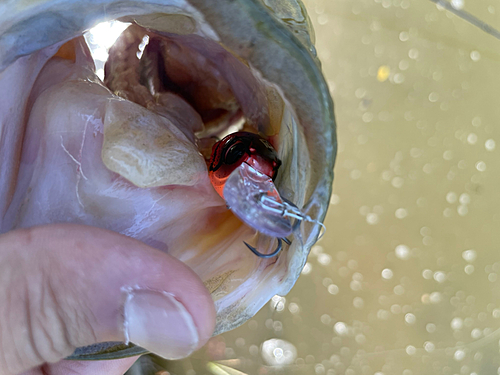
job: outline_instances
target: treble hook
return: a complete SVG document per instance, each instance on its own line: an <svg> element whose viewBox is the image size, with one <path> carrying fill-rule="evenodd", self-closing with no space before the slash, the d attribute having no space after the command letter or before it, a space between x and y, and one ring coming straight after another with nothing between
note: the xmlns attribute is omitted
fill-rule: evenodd
<svg viewBox="0 0 500 375"><path fill-rule="evenodd" d="M244 241L243 241L247 248L251 250L255 255L261 258L265 258L266 259L271 258L276 256L281 252L282 248L282 242L284 242L290 246L291 245L291 241L286 238L277 238L278 242L278 245L276 249L273 253L269 254L263 254L261 253L255 248Z"/></svg>

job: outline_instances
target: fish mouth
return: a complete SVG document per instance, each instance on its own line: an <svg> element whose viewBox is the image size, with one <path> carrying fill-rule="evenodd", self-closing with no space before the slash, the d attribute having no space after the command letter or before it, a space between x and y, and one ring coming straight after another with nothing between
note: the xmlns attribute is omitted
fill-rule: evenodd
<svg viewBox="0 0 500 375"><path fill-rule="evenodd" d="M41 23L35 14L11 25L0 37L0 51L10 51L0 64L4 68L0 80L4 83L14 76L23 76L30 93L19 93L18 98L26 106L14 119L15 129L3 127L0 147L7 186L0 188L0 232L22 227L61 221L79 223L110 229L139 239L182 260L198 274L212 294L217 308L216 334L236 327L252 316L275 294L286 294L295 281L319 232L315 225L304 224L288 249L275 259L264 260L257 258L244 247L243 241L257 244L262 252L273 246L273 240L257 234L234 217L209 183L205 163L212 136L221 137L235 127L265 134L275 146L283 163L275 183L282 194L319 220L323 219L330 194L334 149L331 102L320 73L311 57L291 37L292 58L307 61L310 71L300 72L300 63L290 71L290 62L281 60L281 73L274 63L258 60L267 54L258 51L260 39L249 33L244 37L225 30L224 16L213 13L208 3L194 1L199 8L166 9L156 4L134 9L115 7L109 12L119 19L133 23L110 50L103 83L93 73L93 61L81 36L85 26L80 15L77 22L48 23L54 30L37 46L33 41L16 51L5 41L22 37L22 25ZM241 10L229 1L227 10L244 25L242 10L254 12L271 24L278 40L284 29L245 1ZM103 357L84 355L87 359L114 358L138 353L123 350ZM49 21L62 14L47 9L41 18ZM290 100L293 92L302 91L306 98ZM322 114L322 119L308 119L308 111ZM280 81L280 73L293 78L294 82ZM314 126L315 121L326 129L321 135ZM83 6L80 10L88 16L90 11ZM280 60L284 55L274 54L273 58ZM257 33L265 39L266 30ZM296 87L288 93L288 84ZM316 96L307 98L308 90Z"/></svg>

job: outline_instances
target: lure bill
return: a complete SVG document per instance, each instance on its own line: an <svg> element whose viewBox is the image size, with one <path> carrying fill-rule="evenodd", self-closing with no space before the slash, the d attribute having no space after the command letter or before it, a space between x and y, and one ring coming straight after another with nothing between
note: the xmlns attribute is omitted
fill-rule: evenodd
<svg viewBox="0 0 500 375"><path fill-rule="evenodd" d="M271 237L282 238L289 236L293 231L293 227L290 218L284 216L279 208L282 203L281 198L273 182L269 177L255 169L246 163L242 163L235 171L231 173L225 184L224 191L224 197L227 204L234 214L248 225L262 233Z"/></svg>

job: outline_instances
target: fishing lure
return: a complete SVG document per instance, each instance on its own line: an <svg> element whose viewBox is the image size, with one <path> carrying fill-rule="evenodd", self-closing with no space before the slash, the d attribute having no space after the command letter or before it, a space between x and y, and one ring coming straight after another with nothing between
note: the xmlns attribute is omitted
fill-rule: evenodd
<svg viewBox="0 0 500 375"><path fill-rule="evenodd" d="M277 248L270 254L262 254L245 242L244 243L253 253L262 258L270 258L275 256L282 250L282 242L292 244L287 238L297 228L301 221L309 221L324 226L303 213L292 203L281 197L274 183L278 173L281 162L276 151L268 141L259 135L248 132L236 132L227 136L213 146L208 168L210 181L219 195L225 200L228 207L246 224L266 235L277 238L278 242ZM292 224L292 219L296 220Z"/></svg>
<svg viewBox="0 0 500 375"><path fill-rule="evenodd" d="M237 132L228 135L220 141L214 144L210 161L209 162L209 177L213 186L219 195L224 199L224 187L231 173L243 163L247 164L270 178L273 182L277 175L281 162L278 157L277 153L270 143L259 135L248 132Z"/></svg>

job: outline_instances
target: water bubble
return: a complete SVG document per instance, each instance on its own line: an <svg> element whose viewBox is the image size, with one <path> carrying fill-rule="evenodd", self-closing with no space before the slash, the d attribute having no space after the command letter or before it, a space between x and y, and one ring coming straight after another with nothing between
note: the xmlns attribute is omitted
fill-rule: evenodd
<svg viewBox="0 0 500 375"><path fill-rule="evenodd" d="M325 25L329 22L329 18L327 14L322 14L318 16L317 20L319 25Z"/></svg>
<svg viewBox="0 0 500 375"><path fill-rule="evenodd" d="M479 339L482 335L482 331L480 329L476 328L471 331L471 337L474 339Z"/></svg>
<svg viewBox="0 0 500 375"><path fill-rule="evenodd" d="M395 254L397 258L404 260L407 260L410 256L410 251L409 247L403 244L399 244L401 245L396 246L395 250Z"/></svg>
<svg viewBox="0 0 500 375"><path fill-rule="evenodd" d="M405 292L405 290L403 286L401 285L396 285L393 290L396 295L403 295Z"/></svg>
<svg viewBox="0 0 500 375"><path fill-rule="evenodd" d="M340 201L340 197L336 194L332 194L330 202L330 204L335 205L337 205Z"/></svg>
<svg viewBox="0 0 500 375"><path fill-rule="evenodd" d="M395 305L392 305L390 309L391 313L396 314L402 313L401 312L402 310L400 305L397 304L393 304Z"/></svg>
<svg viewBox="0 0 500 375"><path fill-rule="evenodd" d="M431 92L428 97L429 101L432 102L436 102L439 98L439 94L435 92Z"/></svg>
<svg viewBox="0 0 500 375"><path fill-rule="evenodd" d="M414 48L412 48L411 50L410 48L408 55L411 59L416 60L418 58L419 54L419 53L418 49Z"/></svg>
<svg viewBox="0 0 500 375"><path fill-rule="evenodd" d="M461 205L457 207L457 211L460 216L464 216L468 213L468 209L467 206L463 205Z"/></svg>
<svg viewBox="0 0 500 375"><path fill-rule="evenodd" d="M488 139L485 143L485 148L489 151L493 151L495 148L496 144L494 140L492 139Z"/></svg>
<svg viewBox="0 0 500 375"><path fill-rule="evenodd" d="M383 309L379 309L377 312L377 318L381 320L388 320L390 316L390 315L389 311Z"/></svg>
<svg viewBox="0 0 500 375"><path fill-rule="evenodd" d="M435 350L435 344L433 342L429 341L428 341L424 343L424 350L430 353L431 352Z"/></svg>
<svg viewBox="0 0 500 375"><path fill-rule="evenodd" d="M316 364L314 368L315 368L315 372L317 375L321 375L325 374L325 366L323 364L319 363L317 364Z"/></svg>
<svg viewBox="0 0 500 375"><path fill-rule="evenodd" d="M391 179L392 175L392 171L387 170L382 172L382 179L386 181L389 181Z"/></svg>
<svg viewBox="0 0 500 375"><path fill-rule="evenodd" d="M407 41L409 38L409 33L405 31L401 31L399 35L399 39L402 41Z"/></svg>
<svg viewBox="0 0 500 375"><path fill-rule="evenodd" d="M447 193L446 198L447 202L451 204L455 203L457 200L457 194L455 192L451 192L451 191Z"/></svg>
<svg viewBox="0 0 500 375"><path fill-rule="evenodd" d="M448 150L443 153L443 158L448 161L453 159L453 152L452 150Z"/></svg>
<svg viewBox="0 0 500 375"><path fill-rule="evenodd" d="M467 137L467 142L472 145L476 144L478 139L478 136L474 133L470 133Z"/></svg>
<svg viewBox="0 0 500 375"><path fill-rule="evenodd" d="M415 315L411 313L407 313L404 318L406 323L411 325L415 323L416 321L416 317Z"/></svg>
<svg viewBox="0 0 500 375"><path fill-rule="evenodd" d="M462 205L466 205L470 203L471 199L469 194L465 193L464 193L459 196L459 201Z"/></svg>
<svg viewBox="0 0 500 375"><path fill-rule="evenodd" d="M279 332L282 331L283 327L283 323L280 321L275 321L272 323L272 327L275 332Z"/></svg>
<svg viewBox="0 0 500 375"><path fill-rule="evenodd" d="M365 112L362 116L362 120L367 123L371 122L372 121L374 116L373 115L371 112Z"/></svg>
<svg viewBox="0 0 500 375"><path fill-rule="evenodd" d="M474 271L474 266L469 264L470 265L465 266L464 269L465 273L469 275L473 273Z"/></svg>
<svg viewBox="0 0 500 375"><path fill-rule="evenodd" d="M481 118L482 117L476 116L472 119L472 125L475 127L477 127L481 126L482 121Z"/></svg>
<svg viewBox="0 0 500 375"><path fill-rule="evenodd" d="M479 61L481 57L480 53L478 51L474 50L475 51L471 51L470 55L471 59L475 62Z"/></svg>
<svg viewBox="0 0 500 375"><path fill-rule="evenodd" d="M354 280L350 282L350 286L351 290L356 291L358 291L362 289L362 285L359 281L355 280Z"/></svg>
<svg viewBox="0 0 500 375"><path fill-rule="evenodd" d="M290 312L290 313L295 314L297 314L300 310L300 308L298 304L292 302L292 303L289 304L288 308Z"/></svg>
<svg viewBox="0 0 500 375"><path fill-rule="evenodd" d="M395 74L393 79L396 84L402 84L400 83L404 82L405 78L403 74L401 73L397 73Z"/></svg>
<svg viewBox="0 0 500 375"><path fill-rule="evenodd" d="M343 322L336 322L334 326L334 331L340 336L344 336L348 334L348 329L347 325Z"/></svg>
<svg viewBox="0 0 500 375"><path fill-rule="evenodd" d="M497 308L492 311L492 315L495 319L499 319L500 317L500 309Z"/></svg>
<svg viewBox="0 0 500 375"><path fill-rule="evenodd" d="M361 273L357 272L356 272L352 275L352 279L356 281L363 281L363 275Z"/></svg>
<svg viewBox="0 0 500 375"><path fill-rule="evenodd" d="M339 287L337 285L333 284L329 285L327 289L330 294L334 295L338 294L339 290Z"/></svg>
<svg viewBox="0 0 500 375"><path fill-rule="evenodd" d="M392 278L393 276L393 271L391 269L387 269L382 270L381 274L384 279L388 280Z"/></svg>
<svg viewBox="0 0 500 375"><path fill-rule="evenodd" d="M426 331L430 333L434 333L436 330L436 325L432 323L428 323L426 326Z"/></svg>
<svg viewBox="0 0 500 375"><path fill-rule="evenodd" d="M462 252L462 257L465 261L469 262L473 262L475 261L477 257L477 253L475 250L471 249L470 249Z"/></svg>
<svg viewBox="0 0 500 375"><path fill-rule="evenodd" d="M455 351L454 355L454 359L457 361L461 361L465 358L465 354L466 354L464 350L460 349L459 349Z"/></svg>
<svg viewBox="0 0 500 375"><path fill-rule="evenodd" d="M430 228L425 226L424 226L420 228L420 231L419 231L422 236L430 236L431 234L432 233Z"/></svg>
<svg viewBox="0 0 500 375"><path fill-rule="evenodd" d="M432 304L436 304L442 301L442 297L441 293L437 292L432 292L429 297L429 299Z"/></svg>
<svg viewBox="0 0 500 375"><path fill-rule="evenodd" d="M488 280L491 282L496 282L498 277L499 276L495 273L490 273L488 276Z"/></svg>
<svg viewBox="0 0 500 375"><path fill-rule="evenodd" d="M404 179L400 177L394 177L391 182L392 186L396 188L400 188L402 187L404 183Z"/></svg>
<svg viewBox="0 0 500 375"><path fill-rule="evenodd" d="M408 69L409 68L409 64L408 60L401 60L398 65L399 69L403 71Z"/></svg>
<svg viewBox="0 0 500 375"><path fill-rule="evenodd" d="M331 318L328 314L323 314L320 318L320 320L323 324L328 325L330 324L332 319Z"/></svg>
<svg viewBox="0 0 500 375"><path fill-rule="evenodd" d="M459 318L460 317L456 317L451 320L450 325L453 330L459 330L463 328L463 319Z"/></svg>
<svg viewBox="0 0 500 375"><path fill-rule="evenodd" d="M330 264L331 260L331 256L327 254L323 253L322 253L318 255L318 262L322 265L326 266L326 265Z"/></svg>
<svg viewBox="0 0 500 375"><path fill-rule="evenodd" d="M424 269L422 273L422 275L424 279L429 280L433 277L433 272L429 269Z"/></svg>
<svg viewBox="0 0 500 375"><path fill-rule="evenodd" d="M414 346L410 345L409 344L406 348L406 352L408 355L412 355L416 354L416 348Z"/></svg>
<svg viewBox="0 0 500 375"><path fill-rule="evenodd" d="M396 218L401 219L405 218L407 215L407 210L403 208L398 208L395 212L395 214Z"/></svg>
<svg viewBox="0 0 500 375"><path fill-rule="evenodd" d="M273 296L271 302L270 300L270 305L271 311L276 311L280 312L284 310L286 302L286 299L287 298L276 295L274 296Z"/></svg>
<svg viewBox="0 0 500 375"><path fill-rule="evenodd" d="M379 216L375 213L370 213L366 215L366 220L368 224L373 225L377 224L379 221Z"/></svg>
<svg viewBox="0 0 500 375"><path fill-rule="evenodd" d="M273 366L283 367L291 365L295 360L297 356L297 351L294 345L287 341L275 338L264 341L261 346L261 355L264 360L268 365Z"/></svg>
<svg viewBox="0 0 500 375"><path fill-rule="evenodd" d="M486 165L484 161L478 161L475 166L477 170L482 172L486 170Z"/></svg>
<svg viewBox="0 0 500 375"><path fill-rule="evenodd" d="M440 283L443 283L446 279L446 274L444 272L440 271L436 271L433 276L434 280Z"/></svg>

